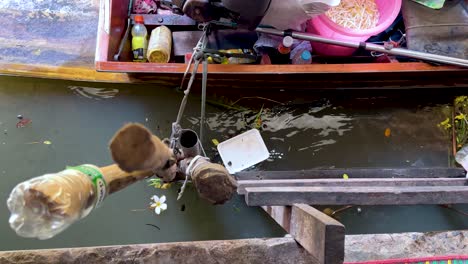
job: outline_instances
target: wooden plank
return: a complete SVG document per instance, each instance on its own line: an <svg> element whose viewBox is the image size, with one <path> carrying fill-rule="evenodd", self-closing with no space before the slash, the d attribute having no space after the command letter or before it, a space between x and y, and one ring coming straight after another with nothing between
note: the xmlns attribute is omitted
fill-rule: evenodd
<svg viewBox="0 0 468 264"><path fill-rule="evenodd" d="M424 63L410 62L412 63L373 63L351 64L329 64L293 65L263 65L209 64L209 73L226 73L235 74L242 73L275 75L282 74L297 74L304 73L317 75L321 74L352 73L358 75L361 73L367 73L380 74L385 73L389 76L397 76L405 73L420 74L424 74L429 77L433 74L438 72L446 74L456 74L465 75L468 71L460 68L449 66L434 66ZM106 61L102 61L97 66L99 71L125 72L146 73L183 73L185 69L182 63L177 64L171 63L145 63ZM202 71L200 66L199 72ZM175 67L167 67L169 66L177 66Z"/></svg>
<svg viewBox="0 0 468 264"><path fill-rule="evenodd" d="M263 209L287 232L290 233L291 218L292 206L262 206Z"/></svg>
<svg viewBox="0 0 468 264"><path fill-rule="evenodd" d="M341 223L306 204L295 204L292 206L266 206L262 208L289 233L295 238L297 242L313 256L319 263L328 264L342 263L344 258L345 228Z"/></svg>
<svg viewBox="0 0 468 264"><path fill-rule="evenodd" d="M99 82L138 83L144 82L168 85L179 85L185 64L159 64L110 61L115 53L125 28L125 19L128 0L109 0L103 1L71 0L69 1L52 1L50 5L44 5L42 1L33 1L28 5L22 5L14 1L0 1L0 23L3 27L0 33L0 75L6 75ZM210 87L220 89L230 88L245 89L303 89L346 88L399 88L434 87L465 87L468 82L468 70L449 66L434 66L426 63L417 62L413 63L378 63L328 64L299 66L293 65L210 65ZM96 68L103 71L113 71L121 73L94 73ZM110 9L105 8L105 3L110 3ZM106 23L105 17L110 17L111 21ZM199 82L195 82L194 88L199 87ZM139 72L144 74L128 74L123 72L135 73ZM124 53L129 58L131 53Z"/></svg>
<svg viewBox="0 0 468 264"><path fill-rule="evenodd" d="M343 179L343 174L347 174L351 178L460 178L465 177L465 172L463 168L435 167L428 168L347 168L325 169L315 169L291 171L256 171L240 172L235 175L237 180L282 179L330 179L334 178L339 179Z"/></svg>
<svg viewBox="0 0 468 264"><path fill-rule="evenodd" d="M261 187L336 187L373 187L380 186L384 187L399 186L468 186L468 179L464 178L377 178L373 179L296 179L272 180L244 180L238 181L238 194L243 195L246 193L244 188Z"/></svg>
<svg viewBox="0 0 468 264"><path fill-rule="evenodd" d="M468 186L450 186L422 187L417 186L413 187L258 187L246 188L246 193L245 197L247 205L252 206L279 205L291 205L297 203L301 203L319 205L349 205L353 204L362 205L404 205L427 204L459 204L468 203Z"/></svg>

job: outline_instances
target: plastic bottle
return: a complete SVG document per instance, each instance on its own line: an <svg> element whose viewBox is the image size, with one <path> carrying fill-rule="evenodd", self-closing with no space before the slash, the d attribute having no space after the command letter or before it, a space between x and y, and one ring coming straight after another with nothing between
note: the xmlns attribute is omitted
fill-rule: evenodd
<svg viewBox="0 0 468 264"><path fill-rule="evenodd" d="M294 64L311 64L312 60L311 51L313 50L309 41L302 41L301 43L294 48L291 52L290 57L293 65Z"/></svg>
<svg viewBox="0 0 468 264"><path fill-rule="evenodd" d="M312 58L311 53L307 50L302 51L302 53L298 53L292 60L292 64L311 64L312 60Z"/></svg>
<svg viewBox="0 0 468 264"><path fill-rule="evenodd" d="M7 201L7 206L11 213L9 220L11 228L19 235L23 237L34 237L42 240L50 238L61 232L77 221L87 216L94 208L99 206L107 195L108 191L107 185L102 172L98 167L88 164L72 167L68 167L67 169L57 173L43 175L18 184L12 191Z"/></svg>
<svg viewBox="0 0 468 264"><path fill-rule="evenodd" d="M291 48L293 44L294 40L292 37L288 36L287 36L283 38L282 42L278 47L279 54L280 53L285 55L290 53L291 52Z"/></svg>
<svg viewBox="0 0 468 264"><path fill-rule="evenodd" d="M152 31L151 34L148 46L147 58L149 62L164 63L168 63L170 59L172 44L172 34L169 28L165 26L159 26Z"/></svg>
<svg viewBox="0 0 468 264"><path fill-rule="evenodd" d="M145 26L144 25L144 17L140 15L136 15L134 21L135 21L135 25L133 27L131 32L132 36L132 45L133 61L138 62L145 62L146 60L146 56L148 44L147 37L147 30Z"/></svg>

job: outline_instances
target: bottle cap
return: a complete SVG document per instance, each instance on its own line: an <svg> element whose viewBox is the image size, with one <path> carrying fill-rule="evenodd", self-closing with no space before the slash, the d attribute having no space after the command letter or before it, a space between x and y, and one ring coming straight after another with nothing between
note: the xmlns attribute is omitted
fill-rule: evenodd
<svg viewBox="0 0 468 264"><path fill-rule="evenodd" d="M134 18L135 23L145 24L144 23L144 17L141 15L136 15Z"/></svg>
<svg viewBox="0 0 468 264"><path fill-rule="evenodd" d="M306 50L302 52L301 56L302 60L303 60L307 61L311 59L311 53L307 50Z"/></svg>
<svg viewBox="0 0 468 264"><path fill-rule="evenodd" d="M292 46L293 44L294 39L290 36L287 36L283 38L283 42L282 43L284 47L288 48Z"/></svg>

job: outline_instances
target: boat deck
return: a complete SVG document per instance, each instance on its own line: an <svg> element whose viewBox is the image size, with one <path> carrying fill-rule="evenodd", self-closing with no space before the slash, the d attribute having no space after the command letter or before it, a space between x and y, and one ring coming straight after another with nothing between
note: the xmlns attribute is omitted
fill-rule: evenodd
<svg viewBox="0 0 468 264"><path fill-rule="evenodd" d="M36 0L25 3L10 0L0 2L0 23L4 26L0 32L0 74L6 75L99 82L130 83L152 82L162 85L174 85L179 83L185 67L183 63L173 63L160 65L147 63L117 62L111 60L107 57L112 51L119 39L106 40L102 29L106 23L104 3L110 4L110 24L113 32L123 32L125 18L111 13L115 6L123 6L126 1L70 0L52 3ZM405 88L428 87L464 87L468 83L467 70L448 66L436 66L424 63L375 63L353 64L319 64L303 66L291 65L209 65L209 87L226 88L243 88L250 87L315 89L320 88ZM96 51L96 43L100 44ZM113 35L120 37L121 33Z"/></svg>

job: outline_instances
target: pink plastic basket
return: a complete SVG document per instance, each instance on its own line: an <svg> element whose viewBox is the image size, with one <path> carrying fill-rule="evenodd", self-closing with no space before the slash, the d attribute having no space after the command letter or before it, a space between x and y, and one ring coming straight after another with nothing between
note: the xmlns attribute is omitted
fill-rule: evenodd
<svg viewBox="0 0 468 264"><path fill-rule="evenodd" d="M365 41L370 37L378 34L382 32L390 26L399 14L401 8L402 0L375 0L380 13L380 18L376 27L371 29L363 30L357 30L345 28L333 22L324 14L316 17L308 21L307 33L308 32L328 38L339 40L353 41L358 42ZM315 42L311 42L313 49L317 54L331 56L350 56L356 49L326 44Z"/></svg>

